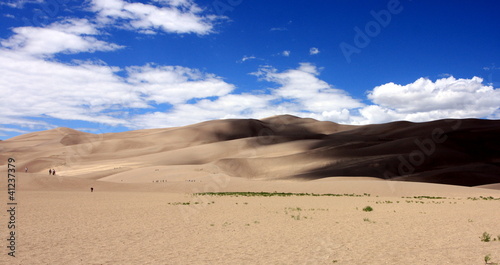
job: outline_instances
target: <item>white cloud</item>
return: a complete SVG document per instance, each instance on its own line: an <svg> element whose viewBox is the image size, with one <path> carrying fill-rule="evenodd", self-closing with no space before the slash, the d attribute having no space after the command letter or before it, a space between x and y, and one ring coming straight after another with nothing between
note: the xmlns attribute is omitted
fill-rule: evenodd
<svg viewBox="0 0 500 265"><path fill-rule="evenodd" d="M24 8L25 4L39 4L43 3L44 0L5 0L1 2L0 1L0 5L4 5L9 7L11 8L15 8L19 9Z"/></svg>
<svg viewBox="0 0 500 265"><path fill-rule="evenodd" d="M289 29L282 27L273 27L275 28L271 28L270 31L286 31Z"/></svg>
<svg viewBox="0 0 500 265"><path fill-rule="evenodd" d="M310 55L315 55L320 53L319 49L314 47L309 49L311 50L309 51Z"/></svg>
<svg viewBox="0 0 500 265"><path fill-rule="evenodd" d="M144 99L149 102L151 101L157 104L169 103L174 105L184 103L189 100L194 99L210 97L218 97L226 95L234 89L234 86L224 82L222 79L212 74L203 73L199 70L178 66L156 66L151 64L146 66L136 67L130 67L127 69L128 75L127 81L133 85L141 93L145 95Z"/></svg>
<svg viewBox="0 0 500 265"><path fill-rule="evenodd" d="M209 120L233 118L262 118L273 115L273 111L270 102L273 97L269 95L235 94L229 94L213 100L207 99L201 100L194 104L181 104L177 105L171 110L167 112L154 112L136 116L133 121L134 128L152 128L176 126L183 126Z"/></svg>
<svg viewBox="0 0 500 265"><path fill-rule="evenodd" d="M0 41L1 45L14 51L31 55L50 55L58 53L75 53L84 52L107 51L111 51L122 48L122 46L98 40L94 36L100 34L92 23L85 19L72 19L54 23L44 28L38 27L21 27L13 29L14 35L8 39Z"/></svg>
<svg viewBox="0 0 500 265"><path fill-rule="evenodd" d="M186 125L207 120L226 118L262 118L279 114L287 114L351 124L381 123L397 120L424 121L445 118L459 118L480 117L499 118L500 94L499 90L483 84L483 79L476 77L469 79L456 79L452 76L434 81L422 77L411 84L403 85L389 83L376 87L367 94L373 105L366 106L358 99L353 98L345 91L336 88L319 78L321 69L310 63L302 63L295 69L281 71L270 66L261 66L255 74L262 80L276 84L265 94L232 94L236 87L216 75L181 66L167 66L151 64L121 68L94 61L74 61L69 64L46 59L56 53L73 53L116 50L122 47L96 39L101 33L97 25L86 19L68 19L53 23L44 28L32 27L13 28L14 36L0 42L0 90L3 96L0 106L0 123L32 129L48 129L54 126L42 120L48 118L85 121L115 126L120 125L132 128L154 128ZM203 11L190 0L155 0L168 8L117 0L103 1L93 0L94 8L99 6L99 19L108 23L124 22L127 27L154 34L159 29L169 32L207 34L211 32L213 26L208 18L198 15ZM171 104L171 108L162 113L154 105ZM258 59L254 56L244 56L240 62ZM162 14L171 16L172 21L158 19ZM318 48L311 48L310 55L319 54ZM17 132L10 128L0 128L3 132ZM283 51L280 55L289 56L291 51Z"/></svg>
<svg viewBox="0 0 500 265"><path fill-rule="evenodd" d="M30 132L29 131L17 129L14 128L0 127L0 131L7 132L14 132L22 134L26 133Z"/></svg>
<svg viewBox="0 0 500 265"><path fill-rule="evenodd" d="M285 71L280 73L276 69L268 67L263 67L255 74L264 80L276 83L281 86L273 90L273 94L286 100L291 100L296 103L296 108L306 113L316 113L341 112L345 109L346 110L363 106L363 104L349 96L345 91L333 88L330 84L318 78L319 72L316 66L308 63L301 63L299 68Z"/></svg>
<svg viewBox="0 0 500 265"><path fill-rule="evenodd" d="M201 35L209 34L213 32L214 23L221 18L214 15L202 15L203 11L197 4L190 0L162 0L156 1L160 6L152 4L146 4L137 2L131 3L124 0L92 0L91 5L91 10L97 13L99 22L108 25L120 26L130 30L137 30L143 33L150 34L153 32L162 31L172 33L195 33Z"/></svg>
<svg viewBox="0 0 500 265"><path fill-rule="evenodd" d="M150 65L130 67L126 69L122 69L106 65L101 62L76 62L68 64L33 57L0 49L0 89L3 95L3 99L0 103L0 124L15 124L25 127L49 128L52 126L44 122L37 122L36 118L51 118L63 120L75 120L106 124L113 126L120 125L133 127L128 119L133 117L135 113L141 110L153 109L153 104L169 103L174 104L185 104L187 100L198 98L225 96L235 87L212 74L204 73L199 70L176 66L162 66ZM122 78L117 72L125 70L126 76Z"/></svg>
<svg viewBox="0 0 500 265"><path fill-rule="evenodd" d="M254 56L245 56L247 55L243 56L243 57L240 61L241 63L246 61L249 60L253 60L257 58Z"/></svg>
<svg viewBox="0 0 500 265"><path fill-rule="evenodd" d="M150 128L186 125L208 120L232 118L263 118L280 114L289 114L306 117L310 117L322 120L330 120L347 123L351 123L351 114L350 109L361 107L364 105L348 95L344 91L336 89L318 78L319 70L313 64L303 63L298 68L280 72L276 69L269 66L262 67L254 74L263 80L278 84L277 88L271 88L269 94L229 94L212 99L204 99L192 104L183 103L175 105L169 112L154 112L136 116L132 122L138 128Z"/></svg>
<svg viewBox="0 0 500 265"><path fill-rule="evenodd" d="M368 98L377 105L369 106L359 111L366 119L365 123L375 123L386 122L396 120L406 120L419 122L447 118L479 118L494 115L498 115L500 104L500 90L483 84L483 79L478 77L474 77L470 79L458 79L451 77L439 79L434 82L425 78L421 78L412 83L405 85L401 85L389 83L376 87L368 93Z"/></svg>

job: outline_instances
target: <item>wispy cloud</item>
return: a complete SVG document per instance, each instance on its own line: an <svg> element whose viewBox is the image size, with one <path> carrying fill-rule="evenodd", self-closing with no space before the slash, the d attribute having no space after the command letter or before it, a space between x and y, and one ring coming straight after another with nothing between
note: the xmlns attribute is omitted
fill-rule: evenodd
<svg viewBox="0 0 500 265"><path fill-rule="evenodd" d="M271 28L270 31L287 31L288 29L284 27L273 27L275 28Z"/></svg>
<svg viewBox="0 0 500 265"><path fill-rule="evenodd" d="M291 51L287 50L286 50L282 52L282 55L286 57L289 57L291 53Z"/></svg>
<svg viewBox="0 0 500 265"><path fill-rule="evenodd" d="M245 62L249 60L251 60L258 59L254 56L245 56L247 55L243 56L241 60L238 62L242 63Z"/></svg>
<svg viewBox="0 0 500 265"><path fill-rule="evenodd" d="M11 8L15 8L19 9L24 8L25 5L28 4L39 4L43 2L45 0L5 0L1 2L0 1L0 5L4 5L9 7Z"/></svg>

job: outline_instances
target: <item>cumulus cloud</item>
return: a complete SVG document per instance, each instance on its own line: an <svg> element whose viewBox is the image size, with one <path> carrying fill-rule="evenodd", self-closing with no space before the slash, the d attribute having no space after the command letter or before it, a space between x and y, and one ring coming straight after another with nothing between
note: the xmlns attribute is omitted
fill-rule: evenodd
<svg viewBox="0 0 500 265"><path fill-rule="evenodd" d="M366 119L366 123L377 122L386 122L395 120L424 121L447 118L478 118L491 116L498 112L500 105L500 90L493 87L483 84L483 79L478 77L474 77L470 79L457 79L452 76L440 79L434 82L426 78L421 78L410 84L404 85L389 83L376 87L368 93L368 97L375 105L369 106L359 111Z"/></svg>
<svg viewBox="0 0 500 265"><path fill-rule="evenodd" d="M22 117L37 118L41 117L107 123L115 125L123 124L123 121L101 113L101 111L115 107L128 108L136 106L145 106L134 92L131 86L123 82L121 78L115 74L120 69L104 65L88 62L75 65L71 65L39 59L33 57L0 50L0 90L4 92L5 102L15 102L15 104L0 103L0 112L6 117Z"/></svg>
<svg viewBox="0 0 500 265"><path fill-rule="evenodd" d="M273 97L269 95L235 94L229 94L224 96L213 99L204 99L192 104L179 104L175 106L168 112L161 112L157 111L135 116L133 123L134 128L152 128L176 126L180 126L187 125L209 120L235 118L261 118L274 115L272 107L270 103Z"/></svg>
<svg viewBox="0 0 500 265"><path fill-rule="evenodd" d="M103 51L112 51L123 47L116 44L109 43L99 40L94 36L100 34L94 24L85 19L69 19L64 21L54 23L46 27L19 27L13 29L14 35L9 38L0 42L3 47L8 48L14 51L31 55L50 55L58 53L73 53Z"/></svg>
<svg viewBox="0 0 500 265"><path fill-rule="evenodd" d="M310 48L310 52L309 50L310 55L315 55L320 53L319 49L314 47Z"/></svg>
<svg viewBox="0 0 500 265"><path fill-rule="evenodd" d="M4 95L0 107L0 123L25 129L46 129L55 127L43 119L76 120L135 129L180 126L208 120L230 118L261 118L281 114L289 114L350 124L382 123L397 120L424 121L445 118L500 117L499 106L500 99L499 90L484 84L482 78L458 79L451 77L439 79L434 82L425 78L421 78L412 83L404 85L389 83L378 86L367 93L367 99L373 103L366 106L360 99L352 98L346 91L338 89L320 78L321 69L310 63L301 63L298 67L282 71L271 66L261 66L253 75L271 84L265 92L236 94L235 85L225 82L221 77L192 68L151 64L121 68L94 61L75 61L69 64L45 59L10 49L0 49L0 89ZM73 33L90 32L90 28L77 30L70 26ZM168 104L162 111L157 107L162 104ZM6 132L13 129L0 130Z"/></svg>
<svg viewBox="0 0 500 265"><path fill-rule="evenodd" d="M191 104L185 103L174 105L172 109L166 112L154 112L135 116L133 123L138 128L150 128L187 125L207 120L233 118L262 118L282 114L289 114L306 117L310 117L322 120L332 120L347 123L351 122L351 109L365 106L357 100L352 98L345 92L335 88L318 78L319 72L317 67L308 63L302 63L298 68L287 70L281 72L270 66L263 66L256 72L251 74L258 76L261 80L271 82L277 86L269 89L268 93L248 94L228 94L212 99L206 98Z"/></svg>
<svg viewBox="0 0 500 265"><path fill-rule="evenodd" d="M137 30L142 33L151 34L161 31L171 33L193 33L201 35L205 35L213 32L214 23L222 18L214 15L204 15L203 9L191 0L157 0L155 4L146 4L138 2L131 3L124 0L91 0L91 10L97 13L99 23L106 25L120 26L130 30Z"/></svg>
<svg viewBox="0 0 500 265"><path fill-rule="evenodd" d="M469 79L456 79L452 77L440 79L435 82L422 78L408 85L399 85L391 83L376 87L368 93L368 99L372 100L373 105L365 105L342 90L337 89L319 78L320 70L315 65L308 63L301 63L298 68L281 71L271 66L262 66L254 74L261 80L275 84L264 94L228 94L210 99L206 98L193 103L182 103L174 105L169 111L163 112L156 111L135 116L133 120L134 128L151 128L187 125L207 120L231 118L262 118L282 114L288 114L349 124L364 124L389 122L398 120L425 121L446 118L488 117L492 118L500 116L498 109L500 100L498 96L499 92L491 87L483 85L481 79L476 77ZM457 97L452 97L453 102L447 102L443 95L452 95L449 91L467 94ZM412 91L418 91L427 95L412 95ZM470 101L463 98L471 96ZM422 92L422 88L428 89Z"/></svg>
<svg viewBox="0 0 500 265"><path fill-rule="evenodd" d="M319 72L317 67L309 63L301 63L297 69L292 69L281 72L278 72L277 69L270 67L264 67L254 74L266 81L275 83L281 85L273 90L273 94L279 97L296 103L296 108L302 110L306 113L319 113L339 112L364 106L360 101L352 98L344 91L333 87L326 82L318 78Z"/></svg>
<svg viewBox="0 0 500 265"><path fill-rule="evenodd" d="M286 57L289 57L291 53L291 51L287 50L286 50L282 52L282 55Z"/></svg>
<svg viewBox="0 0 500 265"><path fill-rule="evenodd" d="M234 86L225 82L219 77L213 74L204 73L196 69L191 69L186 67L176 66L158 66L149 64L144 66L136 66L127 68L128 76L127 81L143 94L146 101L158 104L168 103L173 105L180 104L192 99L199 99L209 97L218 97L226 95L234 89Z"/></svg>
<svg viewBox="0 0 500 265"><path fill-rule="evenodd" d="M235 87L215 75L184 67L174 66L159 66L155 65L135 66L124 69L107 65L101 62L81 62L69 64L54 61L50 61L5 50L0 50L0 90L3 94L3 99L0 105L0 124L17 124L25 127L50 128L49 124L35 121L39 118L51 118L63 120L75 120L106 124L112 126L124 126L133 127L128 119L139 110L146 110L154 108L153 104L185 104L187 100L199 98L225 96ZM117 73L126 72L124 77Z"/></svg>

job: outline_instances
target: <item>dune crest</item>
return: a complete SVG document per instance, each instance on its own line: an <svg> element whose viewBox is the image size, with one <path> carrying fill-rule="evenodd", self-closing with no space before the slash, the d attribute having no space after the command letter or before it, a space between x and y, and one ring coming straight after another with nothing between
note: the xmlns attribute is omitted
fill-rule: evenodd
<svg viewBox="0 0 500 265"><path fill-rule="evenodd" d="M500 183L500 143L497 138L500 133L500 121L471 119L455 120L451 119L420 123L402 122L361 126L354 126L285 115L258 120L244 119L214 120L177 128L153 129L117 133L97 134L86 133L68 128L61 128L22 135L0 142L2 153L1 167L5 167L6 156L15 156L22 168L29 167L31 173L44 173L51 168L55 168L59 175L114 182L153 183L156 177L139 173L156 169L160 179L181 181L190 177L199 178L212 174L222 174L232 177L265 180L312 180L339 176L346 177L361 177L470 186L486 185Z"/></svg>

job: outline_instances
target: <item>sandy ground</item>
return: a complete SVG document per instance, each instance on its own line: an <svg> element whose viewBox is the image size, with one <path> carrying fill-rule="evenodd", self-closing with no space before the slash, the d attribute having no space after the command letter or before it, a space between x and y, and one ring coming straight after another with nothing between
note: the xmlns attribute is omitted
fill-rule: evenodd
<svg viewBox="0 0 500 265"><path fill-rule="evenodd" d="M471 200L467 197L492 196L500 199L500 191L494 190L429 184L345 178L305 182L291 181L252 181L235 178L215 178L188 182L184 181L150 184L121 184L81 179L46 177L33 174L20 174L17 198L19 203L16 219L18 232L16 258L9 257L4 246L0 258L0 264L483 264L485 255L491 254L492 261L500 262L500 241L481 242L480 237L486 231L494 237L500 234L500 200ZM214 191L239 191L243 190L260 191L371 194L363 197L315 197L311 196L269 197L193 196L193 192ZM409 199L404 196L445 196L447 199ZM374 210L368 213L361 209L370 205ZM1 206L6 208L6 196L2 196ZM89 186L96 187L92 194Z"/></svg>

